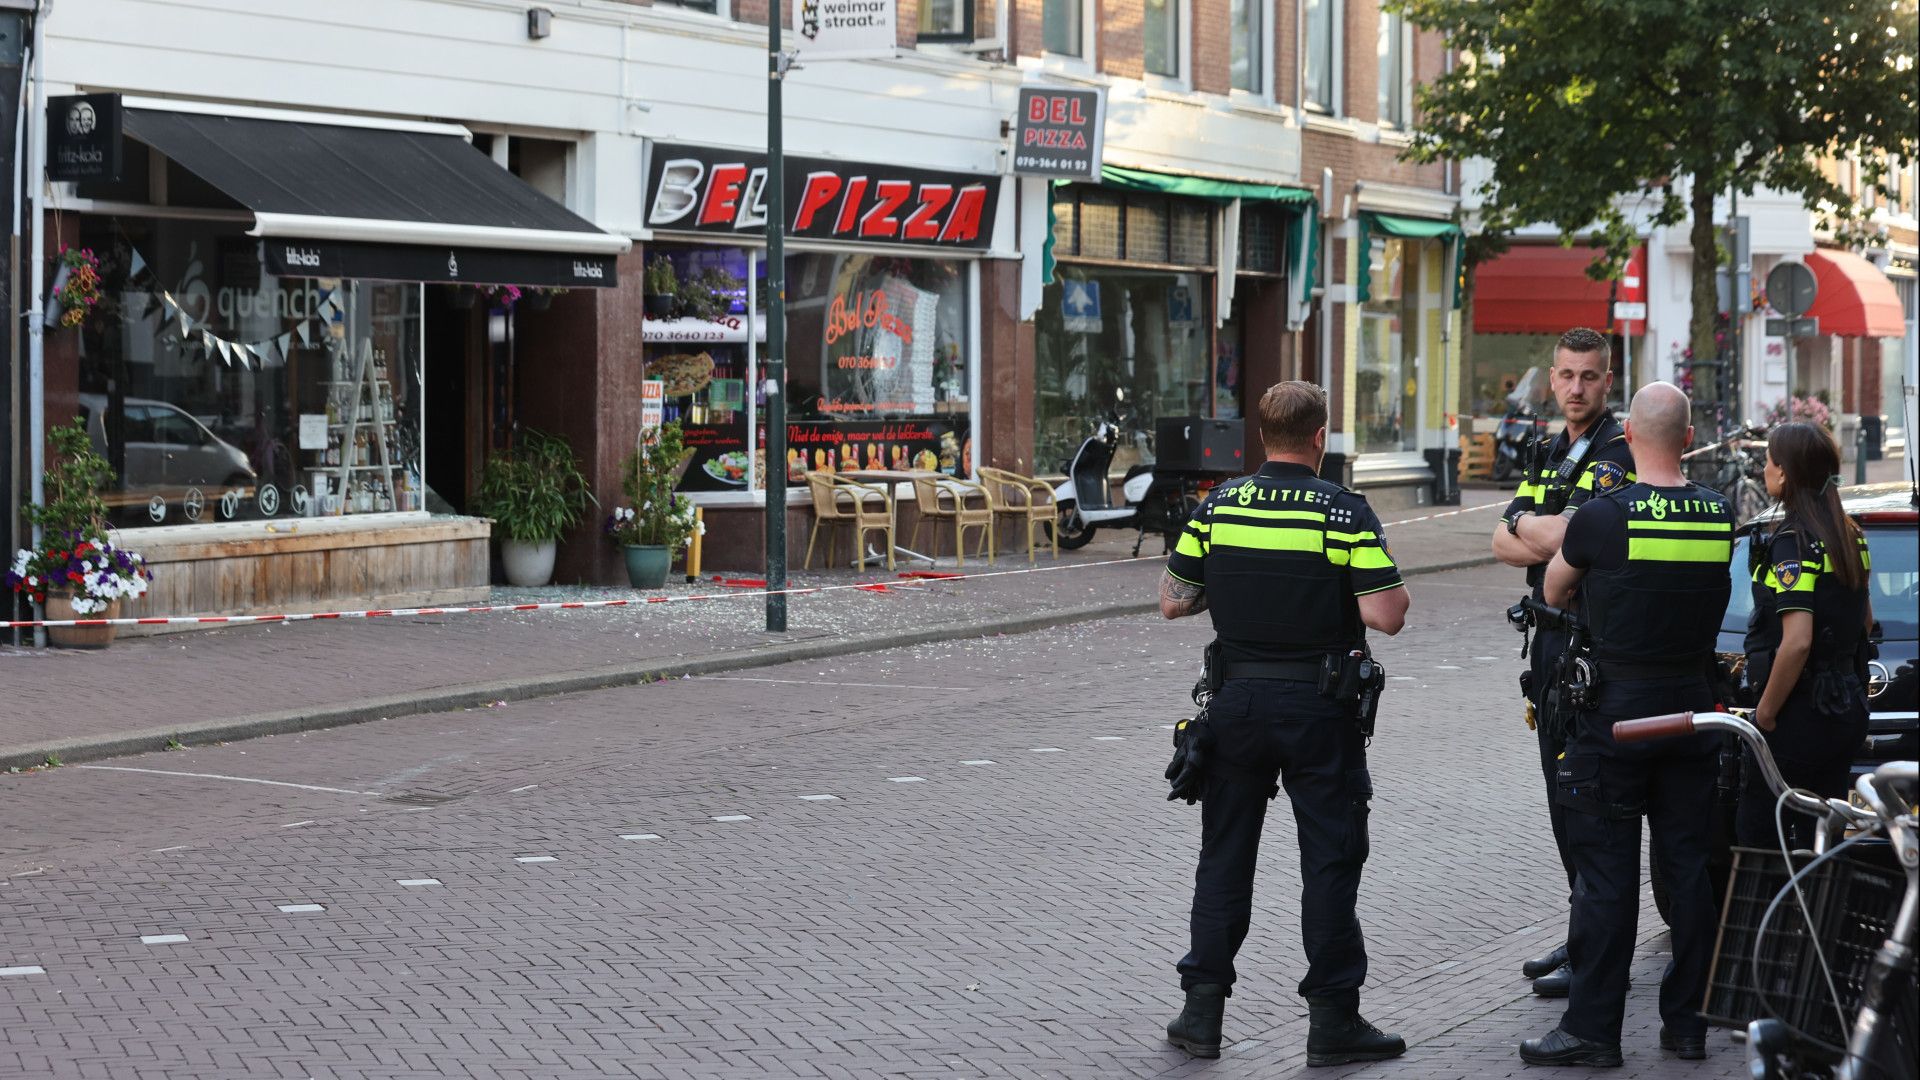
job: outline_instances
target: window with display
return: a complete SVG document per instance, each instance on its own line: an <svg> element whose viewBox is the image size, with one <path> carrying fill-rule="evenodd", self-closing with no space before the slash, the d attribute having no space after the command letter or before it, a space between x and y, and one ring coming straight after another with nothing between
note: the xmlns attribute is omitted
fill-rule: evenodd
<svg viewBox="0 0 1920 1080"><path fill-rule="evenodd" d="M663 420L682 424L685 446L692 452L681 480L680 491L744 491L752 480L747 410L752 352L765 341L764 267L747 248L696 245L649 247L649 289L671 282L671 303L653 309L643 323L645 377L664 382ZM754 313L748 317L748 275L756 276Z"/></svg>
<svg viewBox="0 0 1920 1080"><path fill-rule="evenodd" d="M884 255L816 253L789 257L787 319L790 477L798 479L811 470L935 471L960 476L972 475L968 278L964 261Z"/></svg>
<svg viewBox="0 0 1920 1080"><path fill-rule="evenodd" d="M1416 450L1418 386L1414 358L1417 347L1418 282L1417 267L1418 245L1399 239L1374 239L1371 252L1363 252L1371 261L1362 271L1370 273L1369 299L1362 308L1355 386L1356 452L1380 453Z"/></svg>
<svg viewBox="0 0 1920 1080"><path fill-rule="evenodd" d="M411 284L272 277L259 264L258 243L233 223L102 218L83 218L82 243L100 256L104 300L77 329L79 361L75 403L98 450L115 468L113 489L104 493L117 528L419 510L425 506L421 445L421 286Z"/></svg>
<svg viewBox="0 0 1920 1080"><path fill-rule="evenodd" d="M1035 468L1043 472L1061 471L1094 422L1116 407L1116 389L1127 392L1121 411L1122 440L1114 461L1114 471L1153 460L1152 436L1159 417L1213 415L1213 373L1209 357L1209 276L1193 272L1139 271L1061 264L1036 317Z"/></svg>

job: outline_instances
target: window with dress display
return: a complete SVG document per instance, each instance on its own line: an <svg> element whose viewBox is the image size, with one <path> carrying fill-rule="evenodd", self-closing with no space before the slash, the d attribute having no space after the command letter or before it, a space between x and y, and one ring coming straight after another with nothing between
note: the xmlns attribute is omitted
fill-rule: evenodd
<svg viewBox="0 0 1920 1080"><path fill-rule="evenodd" d="M116 475L106 496L112 526L126 528L422 510L422 291L418 284L271 276L260 264L257 242L237 224L180 220L83 217L79 243L100 261L101 299L78 326L48 332L76 334L79 359L73 406Z"/></svg>
<svg viewBox="0 0 1920 1080"><path fill-rule="evenodd" d="M1355 386L1355 448L1357 453L1385 453L1416 450L1418 387L1416 364L1419 284L1417 278L1418 244L1396 238L1375 238L1361 256L1369 262L1361 270L1371 275L1368 301L1362 306Z"/></svg>

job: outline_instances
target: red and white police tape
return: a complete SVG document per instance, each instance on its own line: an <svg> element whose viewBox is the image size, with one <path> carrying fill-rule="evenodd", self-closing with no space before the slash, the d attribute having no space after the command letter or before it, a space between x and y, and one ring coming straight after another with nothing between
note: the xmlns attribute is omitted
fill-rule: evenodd
<svg viewBox="0 0 1920 1080"><path fill-rule="evenodd" d="M779 594L799 596L841 591L884 592L934 581L966 581L1156 561L1162 556L1139 557L975 573L913 571L900 573L895 582L871 582L788 588L783 590L740 588L744 584L765 584L757 579L715 579L730 591L676 596L667 595L601 600L494 604L453 607L423 607L325 612L246 615L0 621L1 628L66 627L232 625L444 615L532 612L644 606L712 600L763 597ZM1438 519L1506 504L1490 503L1383 524L1389 527Z"/></svg>

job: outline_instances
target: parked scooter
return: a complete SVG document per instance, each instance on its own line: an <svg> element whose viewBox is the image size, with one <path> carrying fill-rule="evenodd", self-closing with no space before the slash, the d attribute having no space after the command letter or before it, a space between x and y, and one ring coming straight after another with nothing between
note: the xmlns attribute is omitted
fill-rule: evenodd
<svg viewBox="0 0 1920 1080"><path fill-rule="evenodd" d="M1523 373L1506 397L1508 410L1496 429L1492 473L1495 481L1505 482L1525 474L1534 442L1546 433L1548 420L1547 412L1551 398L1547 392L1547 377L1544 369L1535 366Z"/></svg>
<svg viewBox="0 0 1920 1080"><path fill-rule="evenodd" d="M1170 551L1191 513L1215 477L1139 464L1130 467L1121 485L1121 502L1112 500L1109 470L1121 438L1125 391L1116 391L1116 407L1107 417L1096 422L1093 433L1082 443L1067 467L1068 480L1053 491L1059 514L1057 539L1061 548L1078 549L1091 541L1097 528L1137 530L1133 554L1137 557L1148 531L1159 533Z"/></svg>

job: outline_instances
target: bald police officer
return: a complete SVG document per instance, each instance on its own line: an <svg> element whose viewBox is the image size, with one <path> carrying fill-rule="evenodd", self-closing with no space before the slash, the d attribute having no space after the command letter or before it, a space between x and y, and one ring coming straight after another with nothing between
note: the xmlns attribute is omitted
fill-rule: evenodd
<svg viewBox="0 0 1920 1080"><path fill-rule="evenodd" d="M1255 474L1218 488L1195 512L1169 560L1159 603L1167 619L1211 611L1225 678L1207 708L1210 750L1198 792L1202 802L1202 842L1191 912L1191 948L1178 964L1186 1007L1167 1029L1168 1041L1198 1057L1218 1057L1224 1004L1235 981L1234 959L1248 931L1258 847L1267 803L1283 779L1294 812L1302 861L1301 931L1309 969L1297 988L1310 1005L1309 1065L1397 1058L1406 1048L1401 1037L1380 1033L1357 1010L1368 959L1354 905L1368 848L1367 817L1372 788L1355 702L1322 692L1322 672L1358 665L1368 627L1392 635L1402 628L1409 598L1388 550L1380 523L1362 496L1317 477L1326 445L1327 396L1313 384L1295 381L1273 385L1259 401L1259 425L1268 459Z"/></svg>
<svg viewBox="0 0 1920 1080"><path fill-rule="evenodd" d="M1633 478L1633 461L1621 427L1607 406L1612 380L1609 340L1589 328L1572 328L1562 335L1554 349L1550 371L1550 387L1566 423L1562 433L1535 446L1531 467L1492 535L1494 555L1509 565L1526 568L1526 582L1535 600L1540 600L1546 566L1559 549L1569 515L1592 497L1621 488ZM1567 848L1564 813L1554 801L1555 774L1562 747L1561 726L1548 718L1548 683L1568 644L1564 631L1541 627L1530 640L1527 703L1535 719L1540 762L1548 799L1551 828L1571 894L1575 874ZM1523 975L1534 980L1535 992L1548 997L1565 996L1570 985L1565 945L1523 963Z"/></svg>
<svg viewBox="0 0 1920 1080"><path fill-rule="evenodd" d="M1639 480L1586 503L1573 517L1544 581L1545 602L1559 607L1574 601L1593 639L1594 687L1589 704L1578 715L1557 774L1556 798L1565 811L1568 846L1576 872L1569 940L1572 980L1567 1012L1556 1030L1520 1045L1520 1057L1529 1064L1613 1067L1622 1064L1620 1037L1640 899L1640 817L1647 817L1671 901L1672 956L1660 990L1661 1046L1683 1058L1705 1057L1705 1022L1696 1011L1704 997L1715 932L1715 913L1708 874L1710 814L1717 771L1716 749L1708 737L1697 735L1647 744L1618 745L1610 732L1615 721L1715 706L1708 673L1718 630L1728 602L1734 519L1725 497L1685 480L1679 457L1692 436L1687 396L1669 383L1653 383L1636 394L1625 430Z"/></svg>

